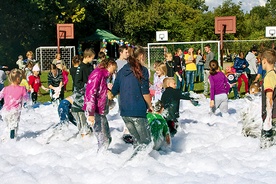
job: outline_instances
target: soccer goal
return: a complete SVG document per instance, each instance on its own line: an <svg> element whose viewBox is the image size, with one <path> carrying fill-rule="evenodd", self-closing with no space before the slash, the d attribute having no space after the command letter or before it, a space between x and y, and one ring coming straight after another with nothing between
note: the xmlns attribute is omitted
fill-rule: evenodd
<svg viewBox="0 0 276 184"><path fill-rule="evenodd" d="M165 61L165 54L168 52L172 53L173 56L175 52L179 47L183 52L188 50L190 47L194 48L195 54L198 49L201 49L201 53L204 53L204 47L206 44L210 44L212 52L215 54L215 58L216 60L220 60L220 41L198 41L194 42L166 42L152 43L148 43L147 46L147 55L146 59L148 66L148 68L152 69L153 65L153 63L157 60Z"/></svg>
<svg viewBox="0 0 276 184"><path fill-rule="evenodd" d="M50 69L50 65L55 58L55 56L57 53L57 46L44 46L42 47L38 47L36 50L36 60L40 62L41 70L48 70ZM61 58L65 63L67 68L71 68L71 62L74 55L75 57L75 46L60 46L60 50Z"/></svg>

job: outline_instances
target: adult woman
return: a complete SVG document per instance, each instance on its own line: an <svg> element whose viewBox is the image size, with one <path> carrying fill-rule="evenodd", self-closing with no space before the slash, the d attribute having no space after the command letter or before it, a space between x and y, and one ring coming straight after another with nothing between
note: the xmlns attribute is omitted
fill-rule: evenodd
<svg viewBox="0 0 276 184"><path fill-rule="evenodd" d="M145 146L143 145L148 145L151 141L151 137L148 122L146 117L147 109L152 109L151 101L149 91L149 76L147 68L140 64L144 62L145 52L142 47L139 47L134 50L133 55L129 57L129 61L117 74L114 84L111 91L114 96L120 93L119 103L120 109L120 113L129 131L134 138L134 147L138 147L137 149L139 150Z"/></svg>
<svg viewBox="0 0 276 184"><path fill-rule="evenodd" d="M183 91L188 92L190 86L190 91L193 91L194 89L194 79L196 71L197 70L195 61L196 55L194 54L194 50L193 48L189 48L188 53L189 54L185 54L186 73L186 79L185 90Z"/></svg>
<svg viewBox="0 0 276 184"><path fill-rule="evenodd" d="M199 82L203 82L204 78L203 79L204 75L204 71L203 73L204 68L203 57L201 53L201 50L199 49L197 50L196 63L197 68L196 77L196 81Z"/></svg>
<svg viewBox="0 0 276 184"><path fill-rule="evenodd" d="M53 65L54 63L57 67L58 68L62 70L62 66L66 64L62 61L64 60L61 60L61 54L59 53L58 52L55 56L55 58L52 63Z"/></svg>
<svg viewBox="0 0 276 184"><path fill-rule="evenodd" d="M183 55L181 54L183 54L181 49L179 48L178 48L173 58L174 62L174 70L177 77L177 89L181 89L181 91L183 90L184 82L184 77L183 73L185 73L185 70L183 70L183 65L182 61L183 61L181 57L179 57Z"/></svg>
<svg viewBox="0 0 276 184"><path fill-rule="evenodd" d="M60 69L59 70L55 64L51 64L50 69L50 71L48 75L48 86L50 90L51 101L53 101L58 100L56 99L62 100L64 99L64 95L63 80L62 71Z"/></svg>

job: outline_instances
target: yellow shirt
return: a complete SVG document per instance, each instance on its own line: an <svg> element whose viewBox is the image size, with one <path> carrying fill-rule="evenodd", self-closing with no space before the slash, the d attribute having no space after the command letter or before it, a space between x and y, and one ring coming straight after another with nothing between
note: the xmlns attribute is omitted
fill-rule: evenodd
<svg viewBox="0 0 276 184"><path fill-rule="evenodd" d="M267 73L264 79L264 88L265 92L267 90L271 90L273 91L276 86L276 75L274 71L271 71Z"/></svg>
<svg viewBox="0 0 276 184"><path fill-rule="evenodd" d="M27 79L26 81L26 79L22 79L21 84L20 82L20 86L25 86L25 87L27 90L28 92L30 89Z"/></svg>
<svg viewBox="0 0 276 184"><path fill-rule="evenodd" d="M195 62L191 63L186 64L186 71L196 71L197 69ZM191 57L189 54L185 54L185 59L184 57L185 61L191 60L190 56ZM196 55L193 55L193 59L195 60L196 59Z"/></svg>

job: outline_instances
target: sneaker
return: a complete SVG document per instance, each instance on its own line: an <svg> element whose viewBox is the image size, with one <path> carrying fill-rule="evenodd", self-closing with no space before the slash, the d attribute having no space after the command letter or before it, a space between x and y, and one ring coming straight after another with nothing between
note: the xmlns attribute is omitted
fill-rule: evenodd
<svg viewBox="0 0 276 184"><path fill-rule="evenodd" d="M124 142L129 144L133 144L133 136L129 134L124 134L123 137Z"/></svg>
<svg viewBox="0 0 276 184"><path fill-rule="evenodd" d="M198 106L199 105L198 101L197 101L192 98L190 99L191 103L195 106Z"/></svg>
<svg viewBox="0 0 276 184"><path fill-rule="evenodd" d="M272 146L274 144L273 133L272 129L268 130L262 130L261 132L260 147L262 149L268 148Z"/></svg>
<svg viewBox="0 0 276 184"><path fill-rule="evenodd" d="M15 130L10 130L10 139L14 139L15 137Z"/></svg>

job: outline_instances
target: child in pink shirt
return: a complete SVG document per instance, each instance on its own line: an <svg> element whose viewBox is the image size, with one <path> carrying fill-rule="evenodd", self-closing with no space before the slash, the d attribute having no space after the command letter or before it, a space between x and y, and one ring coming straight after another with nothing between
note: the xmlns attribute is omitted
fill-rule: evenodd
<svg viewBox="0 0 276 184"><path fill-rule="evenodd" d="M8 78L10 83L10 85L3 88L3 89L0 93L0 99L4 98L5 103L1 112L4 122L5 122L10 133L10 138L13 139L17 136L16 135L18 129L18 125L20 118L21 111L22 105L28 98L27 92L25 87L19 85L22 79L22 71L18 69L13 69L10 73Z"/></svg>

